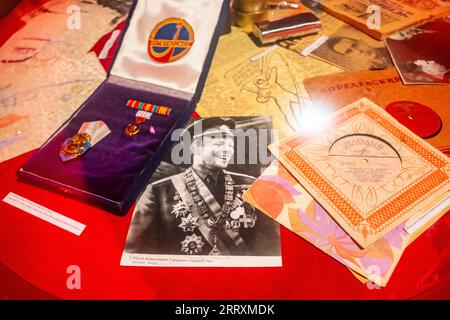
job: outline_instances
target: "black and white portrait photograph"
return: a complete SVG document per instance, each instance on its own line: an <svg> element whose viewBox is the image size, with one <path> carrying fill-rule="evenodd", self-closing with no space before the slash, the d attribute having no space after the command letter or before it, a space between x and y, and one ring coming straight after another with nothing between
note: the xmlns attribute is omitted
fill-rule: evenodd
<svg viewBox="0 0 450 320"><path fill-rule="evenodd" d="M341 68L345 70L353 71L360 70L378 70L393 66L389 53L383 41L374 40L360 31L350 26L344 25L331 35L328 40L311 53L316 57Z"/></svg>
<svg viewBox="0 0 450 320"><path fill-rule="evenodd" d="M192 119L186 128L174 132L172 149L161 163L137 202L130 226L122 258L121 265L144 266L281 266L279 224L243 201L242 195L269 164L272 158L267 148L272 140L272 122L269 116L235 117L231 118L217 117Z"/></svg>
<svg viewBox="0 0 450 320"><path fill-rule="evenodd" d="M400 32L386 39L386 44L404 84L429 84L446 85L450 84L450 49L448 45L448 37L450 30L450 18L442 18Z"/></svg>

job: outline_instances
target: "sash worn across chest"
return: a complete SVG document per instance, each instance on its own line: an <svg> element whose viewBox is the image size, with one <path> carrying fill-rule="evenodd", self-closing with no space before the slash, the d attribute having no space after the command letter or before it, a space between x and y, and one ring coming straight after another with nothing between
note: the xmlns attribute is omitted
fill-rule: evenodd
<svg viewBox="0 0 450 320"><path fill-rule="evenodd" d="M186 184L185 175L178 175L173 177L172 178L172 182L183 201L190 204L195 204L191 206L191 212L192 216L197 217L199 222L199 230L204 238L208 241L211 246L214 247L214 233L202 217L201 207L200 209L196 204ZM219 204L205 184L197 174L192 170L190 169L193 176L200 196L217 221L223 213L223 210L228 210L225 208L221 208ZM243 252L247 251L245 243L238 231L236 231L229 229L221 231L221 236L226 237L227 239L216 237L217 241L216 245L223 255L231 255L224 242L228 244L232 243L239 251ZM225 203L223 207L227 207Z"/></svg>

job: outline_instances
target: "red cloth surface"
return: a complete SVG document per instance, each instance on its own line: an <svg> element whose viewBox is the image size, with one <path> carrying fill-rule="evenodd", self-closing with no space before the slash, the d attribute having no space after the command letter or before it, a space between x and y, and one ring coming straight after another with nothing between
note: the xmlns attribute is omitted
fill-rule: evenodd
<svg viewBox="0 0 450 320"><path fill-rule="evenodd" d="M4 44L13 34L22 28L26 24L20 19L27 13L32 12L40 7L44 4L50 0L22 0L8 15L0 20L0 46Z"/></svg>
<svg viewBox="0 0 450 320"><path fill-rule="evenodd" d="M342 265L283 227L281 232L283 267L275 268L180 268L158 267L153 268L123 267L119 265L133 209L124 217L117 217L102 210L57 193L18 181L15 173L32 153L28 153L0 164L0 199L12 192L87 225L86 229L79 237L39 219L0 200L0 299L23 298L104 299L388 299L427 298L450 299L450 214L446 215L427 231L407 249L386 288L370 290L360 282ZM79 265L81 272L81 290L68 290L66 283L69 276L66 271L70 265ZM110 35L105 35L93 49L98 54ZM106 69L109 65L114 50L110 50L110 57L102 62Z"/></svg>
<svg viewBox="0 0 450 320"><path fill-rule="evenodd" d="M390 299L415 297L438 298L450 298L450 256L449 251L450 215L446 215L407 249L387 287L383 289L370 290L362 284L343 266L285 228L281 229L283 267L277 268L181 268L159 267L152 268L132 267L121 267L119 263L131 217L131 210L126 217L118 217L86 204L59 194L17 181L15 171L27 160L31 152L0 164L0 199L13 192L87 225L83 233L78 237L5 203L0 201L0 262L33 286L59 298L70 299L117 299L272 299L308 299L312 298L339 299ZM69 265L78 265L81 270L81 290L69 290L65 284L69 276L66 272ZM0 285L0 292L7 290Z"/></svg>

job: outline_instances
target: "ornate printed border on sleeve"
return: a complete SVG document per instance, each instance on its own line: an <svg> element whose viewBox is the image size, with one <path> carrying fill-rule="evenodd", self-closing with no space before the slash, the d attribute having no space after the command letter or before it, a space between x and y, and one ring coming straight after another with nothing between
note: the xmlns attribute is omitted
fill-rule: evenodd
<svg viewBox="0 0 450 320"><path fill-rule="evenodd" d="M336 113L333 122L321 131L315 133L297 134L269 147L276 156L336 220L362 247L366 247L414 214L419 212L435 197L449 191L450 185L450 161L446 156L409 131L382 109L365 98L342 109ZM357 206L343 190L344 187L335 184L329 174L321 171L314 162L309 161L300 149L309 144L320 135L326 135L339 132L344 125L362 115L382 129L385 134L390 136L394 139L414 157L427 164L428 170L421 176L401 188L369 210L364 210Z"/></svg>

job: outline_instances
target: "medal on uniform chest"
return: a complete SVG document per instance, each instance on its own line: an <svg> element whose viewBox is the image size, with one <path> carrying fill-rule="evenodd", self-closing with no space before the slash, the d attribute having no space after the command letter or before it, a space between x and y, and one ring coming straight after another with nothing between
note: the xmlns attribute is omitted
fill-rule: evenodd
<svg viewBox="0 0 450 320"><path fill-rule="evenodd" d="M213 243L213 247L209 254L210 255L216 255L214 256L222 255L222 254L218 248L217 245L217 236L215 233L212 237Z"/></svg>
<svg viewBox="0 0 450 320"><path fill-rule="evenodd" d="M247 213L244 208L243 206L239 206L233 210L230 214L231 221L230 224L232 230L236 231L241 227L245 228L245 229L249 228L253 228L255 226L257 217L254 213Z"/></svg>
<svg viewBox="0 0 450 320"><path fill-rule="evenodd" d="M191 204L188 202L183 200L177 192L172 199L177 202L173 205L173 207L171 212L176 218L181 218L181 223L177 226L184 231L183 232L187 233L186 237L181 243L181 252L191 255L200 253L204 244L201 240L201 237L197 236L194 232L199 227L198 218L192 216L191 211Z"/></svg>
<svg viewBox="0 0 450 320"><path fill-rule="evenodd" d="M155 114L169 117L172 111L172 108L166 106L162 106L149 103L146 103L135 100L129 100L127 103L127 107L138 110L135 116L135 121L128 124L128 125L125 129L125 134L128 136L133 136L139 133L142 125L145 121L150 119L154 113ZM149 132L152 134L156 134L154 127L150 126Z"/></svg>
<svg viewBox="0 0 450 320"><path fill-rule="evenodd" d="M178 200L176 201L178 202L173 205L171 213L177 218L181 217L185 217L186 215L190 214L191 210L190 205L189 203L185 202L179 198L177 198Z"/></svg>
<svg viewBox="0 0 450 320"><path fill-rule="evenodd" d="M182 229L183 229L184 232L194 232L195 230L195 228L199 227L198 219L197 217L193 217L190 213L187 217L181 217L182 222L177 226Z"/></svg>
<svg viewBox="0 0 450 320"><path fill-rule="evenodd" d="M237 231L241 227L245 228L245 229L254 227L256 222L256 216L253 212L249 213L245 210L243 201L242 200L242 193L239 193L233 200L232 204L234 209L230 213L230 218L232 219L230 223L232 230Z"/></svg>
<svg viewBox="0 0 450 320"><path fill-rule="evenodd" d="M201 239L201 237L194 234L190 235L187 235L185 239L181 242L181 251L188 254L192 255L193 254L197 254L201 251L204 244Z"/></svg>
<svg viewBox="0 0 450 320"><path fill-rule="evenodd" d="M232 230L236 232L238 232L240 227L240 221L238 220L231 220L230 225L231 230Z"/></svg>
<svg viewBox="0 0 450 320"><path fill-rule="evenodd" d="M230 213L230 218L234 220L236 220L240 219L241 216L245 215L245 210L242 206L238 207Z"/></svg>
<svg viewBox="0 0 450 320"><path fill-rule="evenodd" d="M244 227L242 228L252 228L255 226L256 220L256 215L252 214L244 214L239 220L240 224Z"/></svg>

